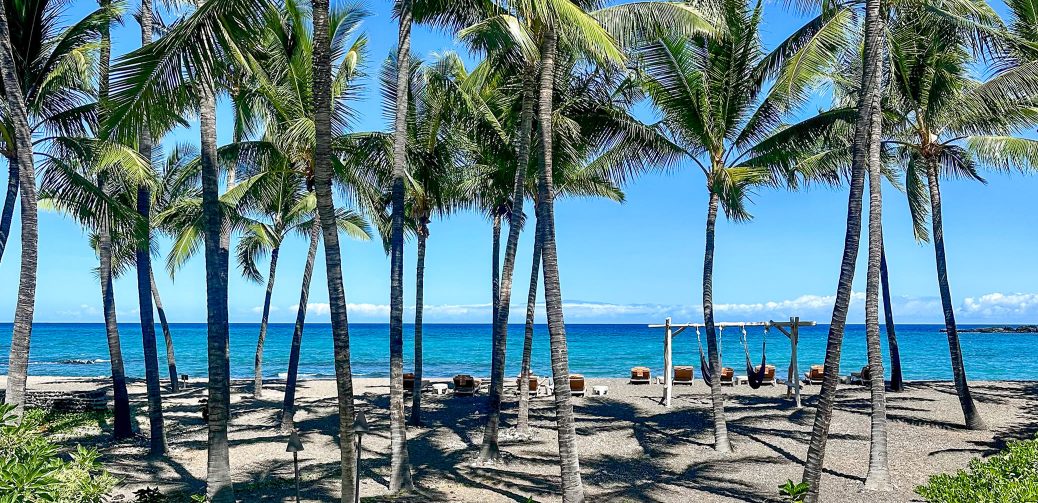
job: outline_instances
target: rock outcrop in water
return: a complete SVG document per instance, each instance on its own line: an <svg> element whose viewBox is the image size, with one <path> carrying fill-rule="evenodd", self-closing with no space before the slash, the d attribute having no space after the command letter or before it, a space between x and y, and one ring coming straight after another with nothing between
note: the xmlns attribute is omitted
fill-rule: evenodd
<svg viewBox="0 0 1038 503"><path fill-rule="evenodd" d="M1038 333L1038 325L1021 325L1019 326L996 326L988 327L966 328L959 328L958 333L983 333L1006 334ZM946 332L946 329L942 329L941 332Z"/></svg>

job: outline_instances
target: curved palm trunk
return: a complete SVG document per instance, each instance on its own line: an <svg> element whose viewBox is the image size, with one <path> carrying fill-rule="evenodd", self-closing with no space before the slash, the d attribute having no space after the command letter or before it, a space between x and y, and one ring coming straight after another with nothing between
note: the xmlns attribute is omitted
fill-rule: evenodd
<svg viewBox="0 0 1038 503"><path fill-rule="evenodd" d="M712 281L714 258L716 220L719 203L719 196L711 190L709 200L706 227L706 233L703 278L703 305L705 332L707 337L708 353L711 369L715 376L710 383L715 442L714 447L717 451L727 453L732 451L728 435L724 409L724 395L722 390L719 376L722 368L718 349L712 299Z"/></svg>
<svg viewBox="0 0 1038 503"><path fill-rule="evenodd" d="M802 479L809 487L805 503L818 503L820 479L839 375L839 365L846 322L851 296L861 232L862 202L866 172L872 151L870 144L873 137L878 137L880 109L883 22L880 16L880 0L866 0L864 55L865 65L852 146L852 164L844 248L832 319L829 330L825 354L823 379Z"/></svg>
<svg viewBox="0 0 1038 503"><path fill-rule="evenodd" d="M146 186L138 186L136 208L141 222L140 235L136 236L137 246L135 251L138 295L147 392L150 433L150 455L165 455L167 449L162 410L160 377L159 373L155 330L154 309L151 296L150 217L151 194ZM142 37L142 47L152 42L152 9L150 0L142 0L140 21ZM139 149L141 157L147 160L151 160L153 144L149 133L145 131L141 133Z"/></svg>
<svg viewBox="0 0 1038 503"><path fill-rule="evenodd" d="M38 243L37 204L31 138L31 132L28 125L26 107L19 83L10 40L10 32L5 12L0 12L0 68L9 109L9 116L14 128L14 139L19 175L17 179L22 192L21 209L21 233L22 247L18 294L13 325L5 402L15 406L14 414L20 419L23 414L29 350L35 299Z"/></svg>
<svg viewBox="0 0 1038 503"><path fill-rule="evenodd" d="M216 126L216 100L212 81L199 85L202 189L202 209L204 222L208 335L208 446L207 501L214 503L233 503L235 499L230 472L228 430L230 399L228 293L228 249L223 242L225 221L221 211L219 199L219 173L217 161Z"/></svg>
<svg viewBox="0 0 1038 503"><path fill-rule="evenodd" d="M332 326L338 405L341 479L341 502L348 503L354 500L354 488L356 460L355 456L353 424L355 417L348 320L342 271L341 256L331 181L332 174L331 129L331 65L330 42L328 30L328 0L314 0L312 4L313 18L313 66L314 84L313 95L315 128L314 181L317 200L317 208L323 236L329 297L330 317ZM405 12L402 17L409 17L411 13ZM402 378L398 374L398 378L402 388ZM403 59L406 65L406 53Z"/></svg>
<svg viewBox="0 0 1038 503"><path fill-rule="evenodd" d="M899 392L904 390L904 386L901 366L899 349L897 341L890 294L887 264L884 247L881 256L880 274L881 280L881 290L884 307L884 315L885 325L888 342L888 348L891 367L890 387L890 391Z"/></svg>
<svg viewBox="0 0 1038 503"><path fill-rule="evenodd" d="M408 93L410 69L409 64L410 36L412 15L410 2L399 2L401 6L397 60L397 96L394 123L393 148L391 233L391 286L389 339L390 359L390 414L391 458L389 492L413 491L407 446L405 419L403 403L403 267L405 194L404 179L407 170L406 163Z"/></svg>
<svg viewBox="0 0 1038 503"><path fill-rule="evenodd" d="M321 229L319 220L315 219L310 231L310 242L302 280L302 284L290 352L290 356L288 365L282 414L281 431L288 432L294 429L294 415L295 411L294 402L297 385L301 343L305 322L311 280Z"/></svg>
<svg viewBox="0 0 1038 503"><path fill-rule="evenodd" d="M531 370L532 348L534 329L534 322L542 243L542 232L539 218L535 226L535 237L529 289L527 303L524 340L521 373L520 394L517 427L520 434L528 434L530 430L529 423L529 382Z"/></svg>
<svg viewBox="0 0 1038 503"><path fill-rule="evenodd" d="M492 357L491 382L489 402L490 409L484 434L480 457L481 461L496 461L500 459L498 440L501 416L501 406L505 369L508 320L510 308L511 289L518 243L522 224L523 208L525 196L525 171L529 163L530 137L533 119L533 111L536 89L534 80L524 75L524 91L520 122L518 155L509 224L509 231L506 242L504 261L499 283L495 286L497 306L494 321L494 352ZM495 271L497 263L497 254L495 249ZM495 248L499 248L499 243L495 241ZM520 389L520 396L525 394ZM495 231L499 231L499 224Z"/></svg>
<svg viewBox="0 0 1038 503"><path fill-rule="evenodd" d="M0 217L0 260L2 260L10 232L18 191L20 177L17 158L16 156L8 156L7 160L9 164L9 176L4 203Z"/></svg>
<svg viewBox="0 0 1038 503"><path fill-rule="evenodd" d="M424 289L424 280L426 247L428 235L427 224L427 219L423 218L421 222L417 238L416 279L416 297L414 329L414 387L412 395L412 405L409 425L421 425L421 396L423 373L423 333Z"/></svg>
<svg viewBox="0 0 1038 503"><path fill-rule="evenodd" d="M551 350L551 363L555 389L554 393L560 457L563 501L567 503L583 502L584 494L580 471L579 455L575 439L575 429L569 382L568 356L555 235L553 197L553 129L552 125L553 91L556 46L557 42L555 33L549 28L542 47L541 74L539 88L538 121L541 128L544 163L540 176L538 195L540 213L537 218L542 222L542 261L544 272L545 299Z"/></svg>
<svg viewBox="0 0 1038 503"><path fill-rule="evenodd" d="M254 397L258 398L262 397L263 382L263 351L268 324L272 292L274 285L277 263L279 252L279 247L275 247L271 252L270 265L259 333L254 363L255 376L254 379Z"/></svg>
<svg viewBox="0 0 1038 503"><path fill-rule="evenodd" d="M942 205L937 172L936 160L929 160L927 164L927 175L931 205L931 220L939 286L949 345L954 381L965 421L966 428L972 430L982 430L987 428L975 405L968 384L957 330L948 276L946 254L943 233Z"/></svg>
<svg viewBox="0 0 1038 503"><path fill-rule="evenodd" d="M129 401L117 319L112 270L112 237L107 222L102 222L98 230L99 275L107 340L109 349L113 388L113 437L117 439L130 438L133 434ZM109 95L109 78L111 39L109 26L105 25L101 30L101 39L99 59L99 76L98 100L102 107L102 112ZM97 179L98 190L104 192L106 183L106 174L99 173ZM98 5L105 7L109 4L108 0L101 0Z"/></svg>
<svg viewBox="0 0 1038 503"><path fill-rule="evenodd" d="M892 491L887 454L887 432L885 392L885 377L880 339L879 318L879 304L883 247L882 212L882 177L879 151L880 145L879 131L882 129L873 124L869 145L869 228L865 316L868 365L870 370L871 418L871 434L869 467L864 486L866 490L881 491Z"/></svg>
<svg viewBox="0 0 1038 503"><path fill-rule="evenodd" d="M171 391L176 392L181 389L177 379L178 375L176 364L174 345L169 325L154 276L154 269L152 268L150 272L150 279L152 296L154 301L155 307L163 333L166 350L167 363L171 386Z"/></svg>

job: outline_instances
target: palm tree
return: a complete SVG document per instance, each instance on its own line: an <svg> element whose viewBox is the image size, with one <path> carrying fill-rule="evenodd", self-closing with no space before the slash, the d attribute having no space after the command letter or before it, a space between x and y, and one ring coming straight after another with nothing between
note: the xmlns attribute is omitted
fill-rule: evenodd
<svg viewBox="0 0 1038 503"><path fill-rule="evenodd" d="M861 83L857 106L857 114L852 142L852 154L847 223L844 248L832 320L828 335L823 380L802 480L810 486L805 501L813 503L818 499L820 477L838 378L840 356L843 336L849 306L858 249L860 243L862 202L865 175L869 168L873 154L878 158L879 148L871 145L878 140L876 132L882 127L880 106L882 71L883 20L880 10L880 1L868 0L865 6L865 29Z"/></svg>
<svg viewBox="0 0 1038 503"><path fill-rule="evenodd" d="M11 31L5 11L0 16L0 72L13 130L15 162L20 168L11 175L17 177L22 192L21 209L21 230L22 248L18 298L14 319L5 403L14 405L14 414L20 419L24 412L25 387L27 378L28 356L35 297L37 258L37 225L36 194L31 131L29 127L27 110L17 64L13 56Z"/></svg>
<svg viewBox="0 0 1038 503"><path fill-rule="evenodd" d="M132 142L140 131L159 137L180 122L181 112L198 106L200 125L200 167L202 183L202 213L204 217L207 291L208 331L209 449L207 495L209 501L223 503L234 499L230 475L227 430L229 407L229 377L227 303L228 245L225 239L226 227L219 200L219 175L217 159L215 114L217 84L227 64L239 62L236 58L256 42L262 31L255 28L269 11L265 0L210 0L196 3L196 10L170 27L158 41L120 58L112 73L116 82L112 87L111 114L106 120L104 137Z"/></svg>
<svg viewBox="0 0 1038 503"><path fill-rule="evenodd" d="M395 97L395 107L393 127L391 235L390 310L389 344L390 348L390 413L391 461L389 489L391 493L413 490L406 441L406 433L403 403L403 265L405 198L404 179L407 173L407 126L408 98L407 93L398 93ZM395 3L395 14L399 21L398 43L395 58L397 69L396 90L409 89L410 73L410 35L413 15L411 1L400 0Z"/></svg>
<svg viewBox="0 0 1038 503"><path fill-rule="evenodd" d="M984 83L968 76L973 59L969 51L977 45L971 33L962 29L959 23L942 19L904 7L890 29L891 87L890 107L897 118L886 142L905 174L905 183L918 239L926 240L925 223L929 213L940 291L955 384L967 429L984 429L985 425L973 401L967 380L956 325L947 268L940 183L941 177L955 177L983 181L978 169L985 168L1003 171L1013 166L1021 169L1033 169L1029 154L1034 152L1034 142L1017 137L1031 123L1034 98L1021 99L1003 90L1018 81L1016 71L1003 71Z"/></svg>
<svg viewBox="0 0 1038 503"><path fill-rule="evenodd" d="M245 208L254 207L259 218L249 219L236 249L236 256L244 277L257 281L263 280L256 262L269 253L270 261L255 360L254 396L260 397L263 384L262 359L275 275L280 248L290 232L305 236L309 235L316 215L316 198L308 189L303 174L293 168L271 169L257 176L272 178L272 184L250 179L250 189L242 195L239 204ZM367 224L361 216L351 211L339 209L338 225L341 231L355 238L370 239ZM305 313L305 303L301 303L302 309ZM309 285L309 277L304 281Z"/></svg>
<svg viewBox="0 0 1038 503"><path fill-rule="evenodd" d="M844 45L852 14L847 9L828 10L812 20L766 55L761 49L758 29L761 18L760 4L750 7L740 1L726 1L721 7L721 22L726 29L714 38L662 38L638 51L640 68L645 75L645 90L661 113L664 126L706 176L708 197L703 283L703 305L710 369L720 370L712 300L715 221L720 205L730 220L743 221L751 218L745 207L747 195L758 186L776 186L784 182L795 187L798 175L810 177L795 170L800 159L812 148L811 140L820 137L828 128L851 115L845 110L826 111L790 126L779 124L783 113L797 108L805 99L805 90L820 78L829 63ZM730 452L720 380L713 378L711 390L716 450Z"/></svg>
<svg viewBox="0 0 1038 503"><path fill-rule="evenodd" d="M341 501L345 503L354 498L354 478L360 475L355 473L353 420L354 416L352 373L350 362L350 346L347 315L336 214L332 191L332 128L331 117L333 109L332 94L332 51L329 21L329 6L327 0L315 0L312 4L313 27L312 104L315 137L313 161L314 184L316 193L316 203L323 234L329 296L330 314L332 326L339 411L340 461L342 473L341 482ZM352 7L356 17L363 17L363 11L358 7ZM400 400L399 421L403 422L402 395Z"/></svg>

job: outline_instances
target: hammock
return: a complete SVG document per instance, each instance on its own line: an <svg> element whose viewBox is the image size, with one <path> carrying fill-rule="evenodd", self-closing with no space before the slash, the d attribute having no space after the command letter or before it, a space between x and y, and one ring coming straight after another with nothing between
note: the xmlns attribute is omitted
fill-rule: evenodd
<svg viewBox="0 0 1038 503"><path fill-rule="evenodd" d="M699 348L701 373L704 381L708 386L712 385L714 371L713 372L704 352L700 336L699 328L697 325L696 329L697 341ZM719 360L721 359L720 346L718 349L719 356ZM723 327L719 327L719 328L723 335Z"/></svg>
<svg viewBox="0 0 1038 503"><path fill-rule="evenodd" d="M766 375L766 338L768 329L765 325L764 337L762 344L762 359L759 367L755 370L752 364L748 348L747 333L744 325L742 328L742 342L744 349L748 384L753 389L759 389L761 386Z"/></svg>

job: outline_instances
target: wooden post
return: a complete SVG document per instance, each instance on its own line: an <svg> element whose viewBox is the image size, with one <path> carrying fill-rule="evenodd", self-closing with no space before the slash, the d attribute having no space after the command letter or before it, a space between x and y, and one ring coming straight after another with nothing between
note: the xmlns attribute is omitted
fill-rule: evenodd
<svg viewBox="0 0 1038 503"><path fill-rule="evenodd" d="M791 362L791 368L794 378L795 406L801 409L801 394L799 378L799 371L797 357L797 353L800 317L793 317L791 320L790 340L792 345Z"/></svg>
<svg viewBox="0 0 1038 503"><path fill-rule="evenodd" d="M671 318L668 317L665 322L665 335L664 360L665 406L670 408L672 396L672 339Z"/></svg>

